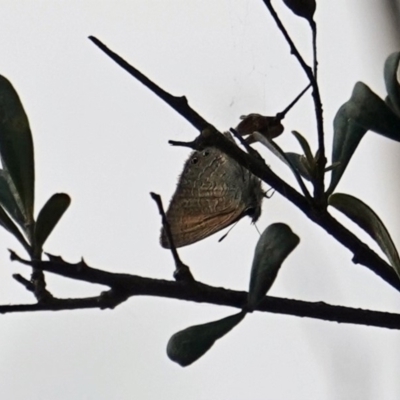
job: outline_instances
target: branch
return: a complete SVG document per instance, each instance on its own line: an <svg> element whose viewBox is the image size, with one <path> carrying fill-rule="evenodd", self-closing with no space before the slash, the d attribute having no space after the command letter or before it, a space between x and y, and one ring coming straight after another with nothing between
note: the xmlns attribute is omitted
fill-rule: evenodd
<svg viewBox="0 0 400 400"><path fill-rule="evenodd" d="M291 52L296 58L307 76L313 88L312 94L314 102L317 125L318 141L319 157L317 160L319 175L319 185L315 188L317 189L316 198L322 198L324 191L324 181L323 181L326 162L324 139L323 116L322 104L317 81L311 68L305 62L285 28L273 7L270 0L263 0L263 1L281 32L289 45ZM313 36L313 46L316 39L316 30L313 29L313 25L311 25ZM314 62L314 68L316 73L317 60L315 57ZM316 58L316 47L314 50L314 55Z"/></svg>
<svg viewBox="0 0 400 400"><path fill-rule="evenodd" d="M170 245L170 249L174 259L175 267L174 278L179 281L193 282L195 280L193 276L190 271L189 267L182 262L180 258L177 250L175 246L169 223L165 213L160 195L151 192L150 194L153 200L155 201L162 219L162 224L164 228Z"/></svg>
<svg viewBox="0 0 400 400"><path fill-rule="evenodd" d="M53 303L45 304L19 305L0 305L0 313L28 311L76 309L89 308L112 308L131 296L143 295L168 298L233 307L241 309L247 303L247 292L230 290L214 287L198 282L181 282L147 278L128 274L112 273L89 267L84 261L74 264L67 263L58 257L50 256L50 261L33 262L19 258L16 254L11 252L11 258L31 267L34 263L36 268L69 278L110 287L111 291L99 297L79 299L55 299ZM383 312L364 310L326 304L322 302L310 302L267 296L260 304L256 311L268 312L337 322L380 327L392 329L400 329L400 315ZM118 299L109 305L107 298Z"/></svg>
<svg viewBox="0 0 400 400"><path fill-rule="evenodd" d="M292 187L285 182L268 167L263 160L253 158L242 150L223 135L216 131L211 132L210 128L201 134L194 142L181 142L169 141L174 145L182 145L196 149L200 149L204 147L211 146L218 148L261 179L294 204L311 220L321 227L345 247L353 253L353 262L357 264L362 264L371 270L396 289L400 291L400 281L397 275L391 266L383 260L371 249L340 223L325 210L321 209L317 209Z"/></svg>
<svg viewBox="0 0 400 400"><path fill-rule="evenodd" d="M337 221L325 209L317 209L314 204L310 203L298 192L279 177L266 165L264 161L250 156L229 140L189 106L186 97L184 102L166 92L108 48L97 39L91 36L90 39L102 50L121 66L178 112L196 128L206 133L189 143L169 141L175 145L181 145L195 149L200 149L206 146L214 146L225 153L269 185L294 204L314 222L320 226L354 254L353 262L362 264L371 270L395 288L400 291L400 281L391 266L383 260L371 249Z"/></svg>
<svg viewBox="0 0 400 400"><path fill-rule="evenodd" d="M137 69L128 63L122 58L111 50L95 37L89 35L89 39L120 66L164 101L191 123L195 127L200 131L208 127L210 124L188 105L188 102L185 96L178 97L170 94L161 88L149 79Z"/></svg>
<svg viewBox="0 0 400 400"><path fill-rule="evenodd" d="M87 298L65 299L52 299L51 301L44 303L27 304L9 305L0 305L0 314L20 312L47 311L74 310L79 309L98 308L102 309L107 308L114 308L110 307L101 306L101 304L98 297L89 297Z"/></svg>

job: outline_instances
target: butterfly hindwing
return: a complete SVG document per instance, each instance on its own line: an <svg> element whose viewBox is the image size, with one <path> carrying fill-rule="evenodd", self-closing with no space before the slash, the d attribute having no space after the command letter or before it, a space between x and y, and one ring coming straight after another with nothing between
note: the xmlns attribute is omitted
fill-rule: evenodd
<svg viewBox="0 0 400 400"><path fill-rule="evenodd" d="M247 210L253 207L257 210L257 214L252 220L258 219L263 195L261 188L260 181L235 161L217 149L213 148L207 148L202 151L196 151L192 152L185 164L176 189L166 214L170 227L175 246L180 247L196 242L232 224L247 214ZM161 243L163 247L170 248L164 229L161 230Z"/></svg>

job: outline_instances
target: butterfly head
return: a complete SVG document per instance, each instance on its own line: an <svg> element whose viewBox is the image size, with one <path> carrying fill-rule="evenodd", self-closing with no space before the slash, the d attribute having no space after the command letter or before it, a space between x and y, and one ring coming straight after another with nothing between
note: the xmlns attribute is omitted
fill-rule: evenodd
<svg viewBox="0 0 400 400"><path fill-rule="evenodd" d="M250 182L248 186L248 190L244 194L246 197L246 199L243 199L247 205L246 209L244 211L244 215L249 216L254 224L258 220L261 215L262 209L262 202L265 196L264 192L261 186L261 181L256 177L249 172Z"/></svg>

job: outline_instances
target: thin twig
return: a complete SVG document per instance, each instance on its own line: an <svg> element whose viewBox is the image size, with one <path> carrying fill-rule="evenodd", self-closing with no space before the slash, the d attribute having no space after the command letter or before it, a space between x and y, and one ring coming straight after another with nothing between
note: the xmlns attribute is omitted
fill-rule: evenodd
<svg viewBox="0 0 400 400"><path fill-rule="evenodd" d="M301 98L307 91L311 86L311 84L310 84L304 89L303 89L301 93L282 111L277 113L275 118L279 120L283 120L286 115Z"/></svg>
<svg viewBox="0 0 400 400"><path fill-rule="evenodd" d="M310 20L310 25L312 33L312 37L313 57L313 71L316 82L318 82L317 75L318 66L317 49L317 26L314 20Z"/></svg>
<svg viewBox="0 0 400 400"><path fill-rule="evenodd" d="M42 270L38 270L33 267L31 275L31 280L26 279L22 275L18 274L14 274L13 278L19 283L27 290L33 294L38 302L39 303L45 303L53 299L53 296L46 288L45 276Z"/></svg>
<svg viewBox="0 0 400 400"><path fill-rule="evenodd" d="M113 306L107 307L104 301L98 296L94 297L81 298L69 299L61 299L55 298L48 302L44 303L26 304L4 305L0 305L0 314L22 312L45 311L56 311L69 310L90 309L92 308L97 309L101 309L114 308L115 304L113 302Z"/></svg>
<svg viewBox="0 0 400 400"><path fill-rule="evenodd" d="M33 293L35 292L35 285L29 280L28 280L21 275L19 274L13 274L12 277L19 283L25 287L25 289Z"/></svg>
<svg viewBox="0 0 400 400"><path fill-rule="evenodd" d="M149 79L137 69L128 63L121 57L111 50L99 40L93 36L89 36L89 39L115 62L144 85L148 88L160 98L163 100L186 119L195 127L200 131L207 128L210 124L204 119L188 105L188 102L185 96L178 97L172 95L161 88Z"/></svg>
<svg viewBox="0 0 400 400"><path fill-rule="evenodd" d="M169 222L168 222L163 206L161 197L157 194L152 192L150 195L157 205L160 214L162 218L162 223L167 237L171 252L173 256L176 268L174 274L174 278L178 281L191 282L196 281L190 271L189 267L182 262L177 251L171 231Z"/></svg>
<svg viewBox="0 0 400 400"><path fill-rule="evenodd" d="M317 160L318 180L317 185L315 185L315 198L321 201L324 197L324 173L326 162L324 138L323 119L323 113L322 104L319 91L319 87L313 73L312 69L307 65L299 52L272 5L270 0L263 0L263 1L281 32L289 45L291 52L296 58L307 76L313 88L312 94L314 101L317 125L319 156ZM316 59L313 63L317 63Z"/></svg>

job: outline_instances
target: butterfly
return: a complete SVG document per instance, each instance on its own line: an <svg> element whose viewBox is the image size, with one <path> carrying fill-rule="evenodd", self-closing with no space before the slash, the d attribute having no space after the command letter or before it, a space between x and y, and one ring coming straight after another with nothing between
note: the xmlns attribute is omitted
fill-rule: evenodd
<svg viewBox="0 0 400 400"><path fill-rule="evenodd" d="M166 214L170 227L175 246L182 247L199 241L217 232L238 221L245 216L249 216L254 223L260 217L262 200L265 196L261 186L261 181L250 172L224 153L214 147L208 147L201 151L193 151L187 160ZM164 228L161 231L160 241L163 248L171 248ZM224 134L233 140L229 133Z"/></svg>

